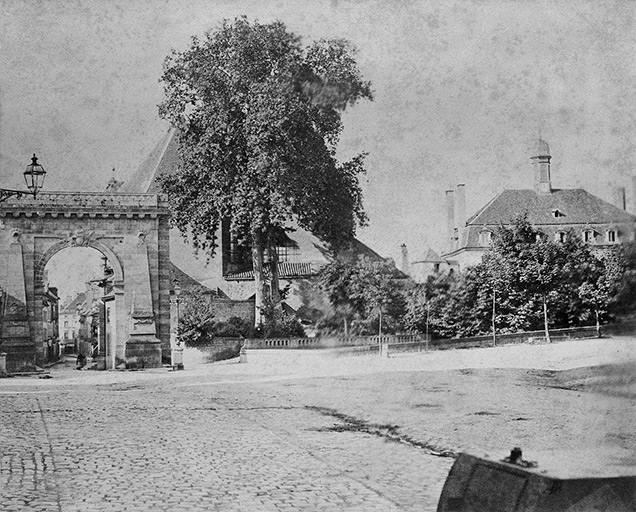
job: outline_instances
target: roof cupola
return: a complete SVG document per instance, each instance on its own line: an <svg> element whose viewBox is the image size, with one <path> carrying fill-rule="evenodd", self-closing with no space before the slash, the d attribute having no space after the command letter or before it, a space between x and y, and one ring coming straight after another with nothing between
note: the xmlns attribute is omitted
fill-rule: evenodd
<svg viewBox="0 0 636 512"><path fill-rule="evenodd" d="M549 144L540 138L539 139L535 148L535 156L532 156L531 159L535 168L534 177L534 187L537 192L541 194L549 194L552 192L550 170L550 160L551 160Z"/></svg>

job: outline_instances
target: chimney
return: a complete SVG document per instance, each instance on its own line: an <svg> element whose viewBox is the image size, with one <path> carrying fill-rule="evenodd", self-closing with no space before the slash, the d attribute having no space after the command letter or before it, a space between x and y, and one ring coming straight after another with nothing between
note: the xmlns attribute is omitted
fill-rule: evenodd
<svg viewBox="0 0 636 512"><path fill-rule="evenodd" d="M409 275L409 269L410 271L409 264L408 250L405 243L401 244L401 271L406 274Z"/></svg>
<svg viewBox="0 0 636 512"><path fill-rule="evenodd" d="M455 245L455 217L454 194L454 190L446 190L445 194L446 196L447 225L447 238L449 246L449 250L452 251L456 248Z"/></svg>
<svg viewBox="0 0 636 512"><path fill-rule="evenodd" d="M614 205L623 210L626 210L626 191L625 187L618 187L614 189Z"/></svg>
<svg viewBox="0 0 636 512"><path fill-rule="evenodd" d="M457 233L457 237L461 240L461 236L466 224L466 203L465 188L465 184L457 184L456 194L455 211L455 224L458 229Z"/></svg>

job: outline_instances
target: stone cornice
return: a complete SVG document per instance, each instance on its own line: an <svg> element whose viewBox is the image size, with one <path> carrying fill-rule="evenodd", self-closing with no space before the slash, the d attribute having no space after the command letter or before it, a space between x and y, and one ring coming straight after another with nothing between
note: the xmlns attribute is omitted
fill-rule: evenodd
<svg viewBox="0 0 636 512"><path fill-rule="evenodd" d="M119 217L146 216L155 217L169 214L167 196L160 194L150 194L94 192L48 192L38 194L37 199L27 194L18 199L12 198L0 204L0 216L17 216L21 214L28 216L42 216L47 215L68 217L72 216L85 217L105 217L110 216Z"/></svg>

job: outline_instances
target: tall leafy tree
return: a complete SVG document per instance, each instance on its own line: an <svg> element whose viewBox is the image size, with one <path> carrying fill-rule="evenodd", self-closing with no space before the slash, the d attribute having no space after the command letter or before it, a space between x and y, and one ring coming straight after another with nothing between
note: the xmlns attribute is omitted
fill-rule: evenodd
<svg viewBox="0 0 636 512"><path fill-rule="evenodd" d="M344 322L345 334L349 332L349 325L355 322L360 333L372 333L371 326L373 325L375 333L394 332L400 329L405 309L405 294L403 285L396 277L397 270L393 264L383 261L358 261L354 263L344 262L337 260L322 268L319 277L319 286L333 307L334 317Z"/></svg>
<svg viewBox="0 0 636 512"><path fill-rule="evenodd" d="M584 304L593 310L597 333L600 338L601 332L601 317L607 313L608 308L616 293L625 269L625 262L620 250L612 249L601 255L591 254L586 263L582 268L582 281L577 288L578 295Z"/></svg>
<svg viewBox="0 0 636 512"><path fill-rule="evenodd" d="M363 153L343 163L336 160L336 149L343 126L341 117L344 110L362 99L372 99L370 83L362 79L351 45L345 40L320 40L306 47L302 46L300 37L288 31L282 23L259 24L242 17L231 21L225 20L218 30L210 31L201 39L193 38L190 47L182 52L173 51L166 59L162 79L166 98L159 106L160 116L179 129L180 157L178 172L162 179L162 188L170 196L173 222L193 243L194 247L213 255L217 247L217 231L223 219L228 218L234 240L250 248L254 273L258 323L267 298L276 306L279 300L276 240L280 233L296 223L323 239L335 250L353 236L357 226L366 223L358 177L364 172ZM266 270L270 273L271 286L267 287Z"/></svg>

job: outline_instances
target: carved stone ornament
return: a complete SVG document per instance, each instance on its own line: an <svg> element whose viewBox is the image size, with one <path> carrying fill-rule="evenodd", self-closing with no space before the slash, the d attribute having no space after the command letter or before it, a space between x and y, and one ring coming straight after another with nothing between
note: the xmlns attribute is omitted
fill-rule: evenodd
<svg viewBox="0 0 636 512"><path fill-rule="evenodd" d="M147 233L144 231L139 231L137 235L138 241L137 240L138 245L145 245Z"/></svg>
<svg viewBox="0 0 636 512"><path fill-rule="evenodd" d="M14 229L11 234L12 238L12 244L19 244L20 242L20 238L21 234L20 230L16 229Z"/></svg>
<svg viewBox="0 0 636 512"><path fill-rule="evenodd" d="M69 242L74 246L78 247L87 246L91 240L93 235L93 231L87 230L77 230L72 234L71 234L69 238Z"/></svg>

